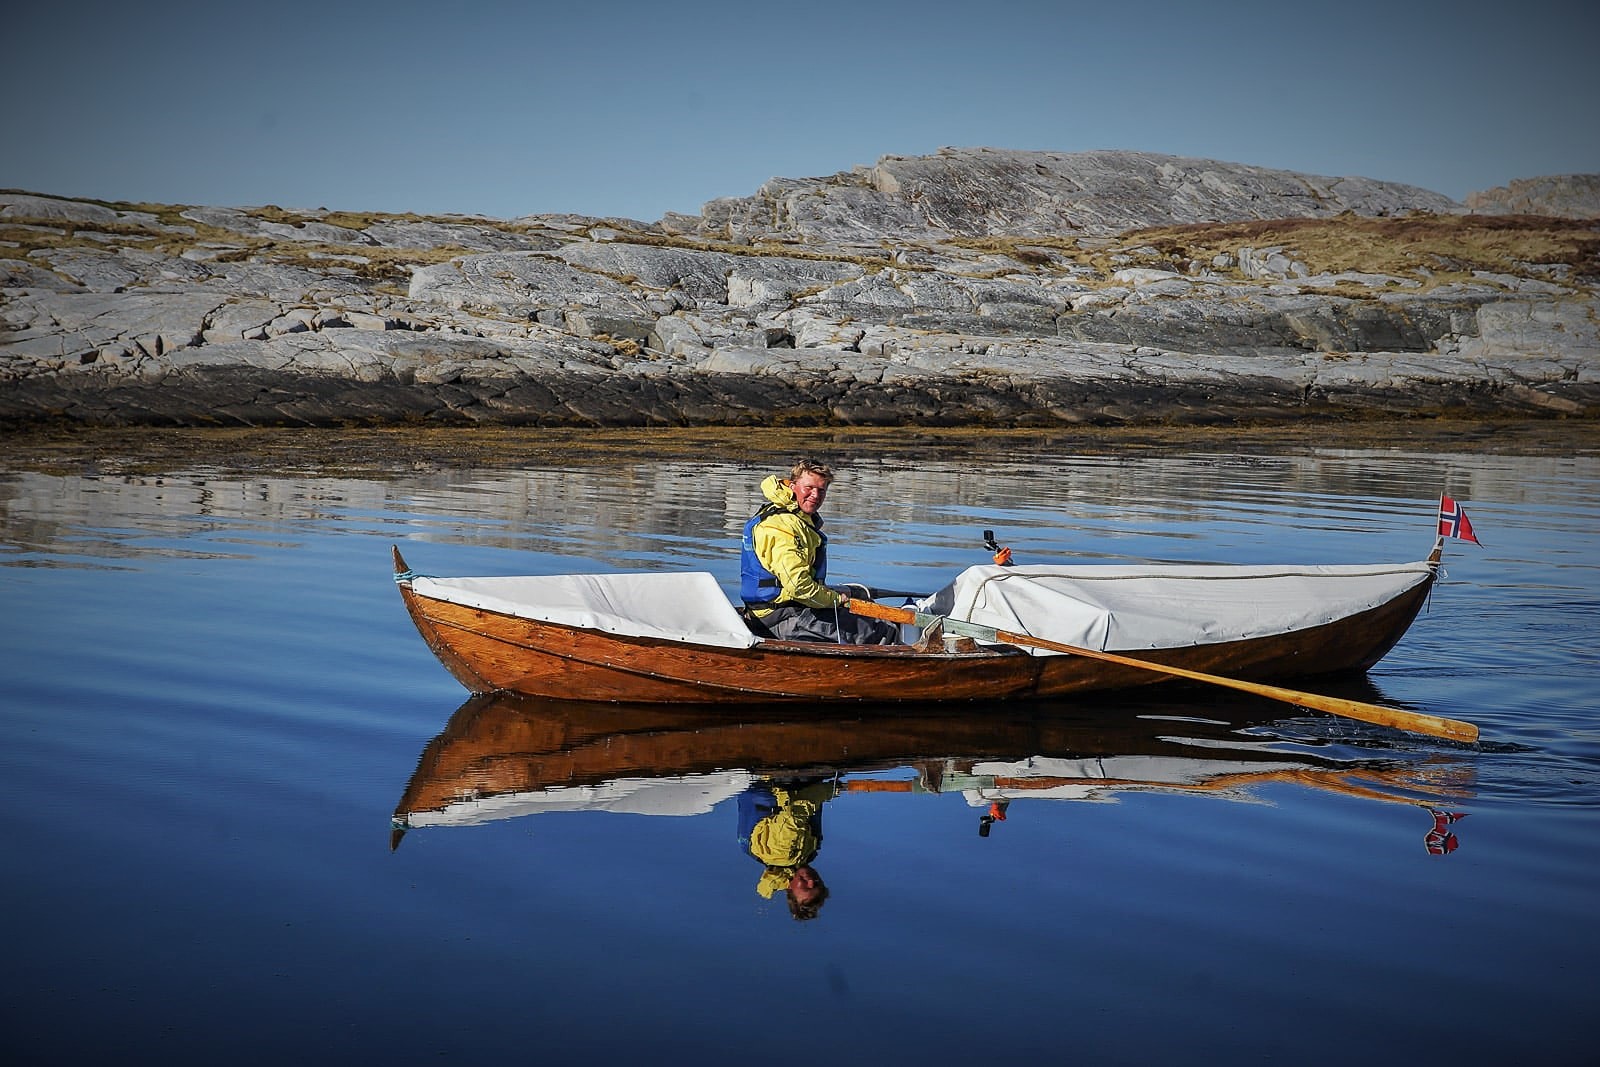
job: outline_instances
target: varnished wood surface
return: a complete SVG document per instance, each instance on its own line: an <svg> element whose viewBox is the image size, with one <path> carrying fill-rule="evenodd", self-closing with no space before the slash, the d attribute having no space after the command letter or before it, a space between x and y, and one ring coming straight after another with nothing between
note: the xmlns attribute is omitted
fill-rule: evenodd
<svg viewBox="0 0 1600 1067"><path fill-rule="evenodd" d="M1157 684L1166 679L1149 671L1072 656L1032 656L1013 649L923 653L906 646L839 646L798 642L766 642L746 650L695 646L658 639L620 637L508 616L419 596L404 582L401 587L407 608L429 647L458 681L473 692L509 691L554 698L648 702L754 703L791 700L895 702L1052 697ZM1372 665L1401 638L1425 600L1430 583L1425 582L1384 606L1322 626L1273 637L1182 648L1141 651L1138 658L1200 671L1262 681L1358 672Z"/></svg>
<svg viewBox="0 0 1600 1067"><path fill-rule="evenodd" d="M663 639L619 636L506 615L421 596L412 589L405 562L396 548L394 560L401 596L422 637L447 670L472 693L508 692L557 699L651 703L753 704L791 701L905 703L1058 697L1160 684L1169 678L1148 670L1073 655L1033 656L1013 647L969 646L970 651L922 651L910 646L844 646L810 642L767 641L746 649L693 645ZM1386 604L1324 625L1262 638L1130 653L1141 660L1261 682L1362 672L1376 662L1402 637L1425 602L1434 580L1431 576Z"/></svg>
<svg viewBox="0 0 1600 1067"><path fill-rule="evenodd" d="M1282 780L1354 794L1381 793L1405 783L1407 802L1418 803L1418 793L1457 797L1471 785L1470 765L1441 756L1419 765L1355 765L1237 743L1255 705L1230 704L1231 722L1197 718L1175 723L1184 706L1143 703L990 703L962 706L755 709L708 705L627 705L495 694L470 697L424 750L396 808L396 818L445 808L459 801L595 785L626 778L653 779L740 769L762 777L863 773L916 765L937 790L939 773L970 768L980 761L1017 761L1037 757L1090 760L1124 756L1165 756L1194 763L1194 783L1146 782L1136 778L996 778L996 785L1012 790L1039 790L1078 783L1124 789L1143 785L1218 791L1253 782ZM860 787L892 789L912 784L898 781Z"/></svg>

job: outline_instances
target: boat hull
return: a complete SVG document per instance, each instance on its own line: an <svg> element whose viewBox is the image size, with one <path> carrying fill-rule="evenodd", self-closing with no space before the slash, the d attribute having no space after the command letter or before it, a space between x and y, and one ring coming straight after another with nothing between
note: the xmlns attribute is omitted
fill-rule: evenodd
<svg viewBox="0 0 1600 1067"><path fill-rule="evenodd" d="M402 576L398 583L408 611L424 640L452 675L473 693L509 692L554 699L643 703L757 704L802 701L879 703L1048 698L1121 690L1172 681L1158 672L1071 655L1034 656L1010 647L979 646L972 651L921 650L913 646L845 646L805 642L766 641L749 648L712 647L656 638L623 636L508 615L422 596ZM1432 576L1372 609L1319 625L1258 638L1127 653L1149 662L1253 681L1278 681L1307 677L1360 673L1376 663L1402 637L1426 602Z"/></svg>
<svg viewBox="0 0 1600 1067"><path fill-rule="evenodd" d="M693 704L642 705L542 699L506 693L470 696L423 751L393 815L392 847L409 829L470 824L553 811L612 810L640 814L692 814L709 810L728 792L762 781L831 778L847 793L963 793L990 799L1089 800L1135 789L1233 796L1272 781L1399 803L1458 801L1471 793L1471 765L1440 753L1412 760L1352 761L1304 747L1293 754L1253 743L1239 731L1254 716L1236 701L1194 717L1191 703L1155 702L1150 696L973 705L751 709Z"/></svg>

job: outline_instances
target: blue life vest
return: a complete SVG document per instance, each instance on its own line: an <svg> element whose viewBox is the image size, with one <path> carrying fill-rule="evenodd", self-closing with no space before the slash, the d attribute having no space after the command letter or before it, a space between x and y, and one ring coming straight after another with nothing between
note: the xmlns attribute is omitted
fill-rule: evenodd
<svg viewBox="0 0 1600 1067"><path fill-rule="evenodd" d="M770 604L781 594L781 582L760 560L756 552L753 539L754 528L764 519L787 510L769 503L747 521L743 528L741 543L741 598L745 604L755 606ZM821 520L814 520L821 543L818 548L812 569L815 580L820 584L826 584L826 560L827 536L821 530Z"/></svg>
<svg viewBox="0 0 1600 1067"><path fill-rule="evenodd" d="M754 829L759 822L777 812L779 808L775 795L768 787L752 785L737 797L738 823L738 840L744 853L761 863L751 850L750 839Z"/></svg>

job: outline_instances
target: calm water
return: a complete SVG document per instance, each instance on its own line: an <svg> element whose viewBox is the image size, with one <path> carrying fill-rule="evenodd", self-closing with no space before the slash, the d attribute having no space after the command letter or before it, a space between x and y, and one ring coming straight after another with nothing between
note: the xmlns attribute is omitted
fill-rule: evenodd
<svg viewBox="0 0 1600 1067"><path fill-rule="evenodd" d="M154 476L10 474L0 481L0 565L6 686L0 699L5 911L4 1045L14 1062L285 1063L679 1059L737 1063L779 1054L882 1063L1048 1057L1047 1062L1589 1062L1600 876L1600 461L1592 456L1505 457L1322 450L1290 455L1083 456L1012 450L963 463L852 455L830 499L835 579L926 589L984 557L979 532L993 527L1024 562L1160 560L1361 563L1425 556L1441 490L1463 501L1485 547L1452 541L1430 608L1366 683L1320 688L1476 721L1485 740L1472 747L1411 737L1221 693L1073 706L1007 706L816 717L469 701L416 637L390 580L391 542L424 574L492 574L693 568L736 588L736 537L767 468L706 460L395 475L391 480L236 476L196 469ZM807 774L835 782L816 866L831 892L817 920L802 923L755 891L761 870L737 845L737 794L765 777Z"/></svg>

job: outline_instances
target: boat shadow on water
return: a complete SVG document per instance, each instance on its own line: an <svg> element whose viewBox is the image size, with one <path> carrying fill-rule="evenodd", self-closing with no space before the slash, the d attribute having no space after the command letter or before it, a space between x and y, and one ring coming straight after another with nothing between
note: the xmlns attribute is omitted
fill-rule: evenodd
<svg viewBox="0 0 1600 1067"><path fill-rule="evenodd" d="M1284 720L1281 704L1185 692L1180 702L1115 697L1097 701L830 707L816 708L590 703L501 694L471 696L424 749L392 817L391 849L410 831L473 824L566 811L606 811L651 815L699 815L730 801L740 810L740 842L767 866L774 888L783 888L796 871L805 871L819 841L822 805L841 794L961 794L974 809L975 832L987 837L1015 805L1046 801L1093 801L1128 792L1151 791L1251 800L1260 787L1282 782L1317 792L1418 807L1424 847L1435 856L1454 852L1461 805L1473 797L1473 767L1462 752L1319 716ZM1342 683L1351 696L1381 696L1369 680Z"/></svg>

